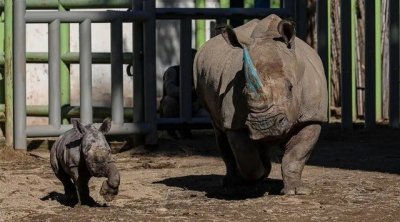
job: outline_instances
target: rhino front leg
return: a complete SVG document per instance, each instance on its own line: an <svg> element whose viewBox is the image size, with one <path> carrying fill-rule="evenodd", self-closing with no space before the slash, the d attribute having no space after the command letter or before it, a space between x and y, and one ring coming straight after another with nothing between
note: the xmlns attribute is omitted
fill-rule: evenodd
<svg viewBox="0 0 400 222"><path fill-rule="evenodd" d="M71 169L72 176L77 193L78 199L78 203L82 205L87 205L92 206L96 204L96 203L90 196L90 194L88 184L90 177L85 175L80 175L78 171L78 167L75 167Z"/></svg>
<svg viewBox="0 0 400 222"><path fill-rule="evenodd" d="M240 183L240 178L237 173L237 170L236 161L233 154L226 134L220 130L215 127L214 126L216 136L217 146L221 156L225 164L226 168L226 175L223 180L223 185L224 187L235 186L235 185Z"/></svg>
<svg viewBox="0 0 400 222"><path fill-rule="evenodd" d="M64 187L65 197L70 201L75 202L78 200L77 196L77 192L75 187L71 180L71 178L61 169L59 169L59 171L55 173L56 177L61 181Z"/></svg>
<svg viewBox="0 0 400 222"><path fill-rule="evenodd" d="M309 125L300 130L297 134L291 137L285 146L285 151L282 162L282 174L284 185L284 189L280 192L283 194L287 194L292 195L296 194L300 195L301 194L306 195L312 193L311 188L305 186L301 180L301 177L304 166L309 157L314 146L318 139L321 130L321 126L316 124L312 125Z"/></svg>
<svg viewBox="0 0 400 222"><path fill-rule="evenodd" d="M266 177L269 172L266 171L265 167L260 155L259 150L261 147L260 143L256 141L250 139L246 131L227 131L227 135L229 143L233 152L237 167L237 169L242 179L246 182L255 182Z"/></svg>

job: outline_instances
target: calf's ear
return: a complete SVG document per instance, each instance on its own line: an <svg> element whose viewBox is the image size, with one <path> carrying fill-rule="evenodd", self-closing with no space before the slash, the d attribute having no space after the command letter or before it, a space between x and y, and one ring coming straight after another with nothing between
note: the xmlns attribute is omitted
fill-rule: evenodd
<svg viewBox="0 0 400 222"><path fill-rule="evenodd" d="M81 136L85 134L87 130L86 129L84 125L78 120L77 119L73 119L72 122L73 128L77 134Z"/></svg>
<svg viewBox="0 0 400 222"><path fill-rule="evenodd" d="M288 48L294 48L295 37L296 33L295 26L294 22L287 20L282 20L278 25L278 31L281 35L283 40L286 44Z"/></svg>
<svg viewBox="0 0 400 222"><path fill-rule="evenodd" d="M231 26L227 25L223 25L216 28L217 29L218 29L222 36L228 44L229 44L234 47L244 48L245 46L248 47L253 41L253 39L249 37L244 37L246 36L237 33L233 30Z"/></svg>
<svg viewBox="0 0 400 222"><path fill-rule="evenodd" d="M107 119L104 119L102 124L99 128L99 131L104 134L108 132L109 132L109 131L111 128L111 119L109 118L105 118Z"/></svg>

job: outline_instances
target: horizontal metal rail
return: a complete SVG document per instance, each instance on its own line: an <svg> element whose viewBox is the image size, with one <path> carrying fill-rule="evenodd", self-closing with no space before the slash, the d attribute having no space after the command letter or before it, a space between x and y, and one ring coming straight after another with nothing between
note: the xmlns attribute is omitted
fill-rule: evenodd
<svg viewBox="0 0 400 222"><path fill-rule="evenodd" d="M271 8L266 9L264 8L229 8L229 10L221 8L156 8L156 19L182 19L186 18L197 19L209 19L232 18L239 18L243 19L248 18L259 18L267 16L271 14L275 14L282 17L287 17L291 15L290 11L286 9L280 8L281 9Z"/></svg>
<svg viewBox="0 0 400 222"><path fill-rule="evenodd" d="M62 5L66 9L72 9L105 8L131 8L132 0L110 0L106 1L94 0L78 0L80 1L74 0L27 0L26 5L27 9L58 9L59 5ZM0 8L5 7L4 0L0 0Z"/></svg>
<svg viewBox="0 0 400 222"><path fill-rule="evenodd" d="M112 124L111 128L107 135L119 135L140 134L146 134L150 132L155 131L154 130L151 124L143 123L125 123L121 125ZM53 137L58 136L70 129L72 129L72 125L71 124L67 125L62 125L59 127L54 127L49 125L43 126L28 126L26 131L27 137Z"/></svg>
<svg viewBox="0 0 400 222"><path fill-rule="evenodd" d="M27 52L26 55L26 62L29 63L48 63L49 59L48 53L46 52ZM110 64L110 56L111 54L107 52L92 52L92 63L97 64ZM61 59L64 63L69 64L78 64L79 62L79 52L69 52L62 55L61 54ZM129 53L123 53L123 63L126 64L131 64L131 62L133 58L133 54L128 52ZM4 65L5 64L5 60L4 53L0 53L0 65Z"/></svg>
<svg viewBox="0 0 400 222"><path fill-rule="evenodd" d="M93 23L105 23L114 21L119 19L123 22L131 22L144 21L152 17L146 12L135 10L133 11L79 11L51 11L45 12L31 11L27 11L25 15L25 23L49 23L57 19L61 22L68 23L79 23L89 19Z"/></svg>
<svg viewBox="0 0 400 222"><path fill-rule="evenodd" d="M156 10L156 19L182 19L186 18L195 19L208 19L231 18L260 18L272 14L276 14L282 17L287 17L291 15L289 10L285 9L278 9L272 8L268 9L254 8L230 8L229 10L218 8L160 8ZM54 11L44 12L30 11L26 12L25 19L27 23L49 23L57 19L61 22L79 23L87 19L91 20L92 23L96 23L111 22L117 19L121 19L124 22L143 21L149 19L150 15L148 13L141 11L136 10L132 11L97 11L83 12L73 11L69 12L61 11L63 12Z"/></svg>

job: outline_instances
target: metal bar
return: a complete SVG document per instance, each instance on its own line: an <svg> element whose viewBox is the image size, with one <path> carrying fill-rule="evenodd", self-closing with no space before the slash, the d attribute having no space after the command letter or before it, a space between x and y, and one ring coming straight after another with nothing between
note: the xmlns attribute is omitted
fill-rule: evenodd
<svg viewBox="0 0 400 222"><path fill-rule="evenodd" d="M356 54L356 50L355 48L357 44L356 39L356 31L352 31L356 29L357 18L356 15L356 0L351 0L351 27L352 25L351 38L352 46L354 47L351 52L351 71L352 69L351 76L351 80L352 78L351 84L352 108L352 115L353 120L357 120L357 106L356 91L357 93L356 84L356 61L357 59Z"/></svg>
<svg viewBox="0 0 400 222"><path fill-rule="evenodd" d="M231 18L230 23L233 27L237 27L241 25L243 25L243 18L239 18L238 16L233 17L235 18ZM230 7L235 8L243 9L244 7L244 0L234 0L236 1L231 1L230 3Z"/></svg>
<svg viewBox="0 0 400 222"><path fill-rule="evenodd" d="M27 2L26 0L26 5L27 9L57 9L60 3L64 8L69 9L76 9L97 8L129 8L132 0L109 0L105 1L93 0L78 0L80 1L74 0L28 0ZM0 1L0 7L4 7L5 5L5 1L3 0L4 1Z"/></svg>
<svg viewBox="0 0 400 222"><path fill-rule="evenodd" d="M192 111L192 68L193 58L191 46L191 40L192 32L191 34L192 26L191 19L187 18L180 21L180 68L179 72L180 84L180 116L188 121L191 119Z"/></svg>
<svg viewBox="0 0 400 222"><path fill-rule="evenodd" d="M0 20L0 52L3 53L4 53L5 49L4 44L5 33L4 16L4 12L1 12ZM0 104L5 104L5 90L4 79L4 75L3 77L4 72L1 72L0 75ZM0 132L1 134L1 129L0 128Z"/></svg>
<svg viewBox="0 0 400 222"><path fill-rule="evenodd" d="M329 11L330 5L330 0L322 0L317 2L317 20L318 28L317 26L318 38L318 53L321 58L323 64L328 87L328 111L327 115L329 120L330 117L329 107L330 101L330 96L331 91L330 82L330 49L330 20L328 15L330 15Z"/></svg>
<svg viewBox="0 0 400 222"><path fill-rule="evenodd" d="M193 19L211 19L226 18L230 19L235 18L239 19L262 18L267 16L271 14L275 14L282 17L288 17L292 14L289 10L285 9L276 9L268 8L270 9L258 8L229 8L229 10L222 8L206 8L202 9L192 8L156 8L156 19L183 19L189 17Z"/></svg>
<svg viewBox="0 0 400 222"><path fill-rule="evenodd" d="M255 0L254 3L254 7L257 8L270 8L270 0Z"/></svg>
<svg viewBox="0 0 400 222"><path fill-rule="evenodd" d="M365 1L365 11L366 15L365 22L365 89L365 127L368 128L375 126L375 120L376 116L375 111L375 76L376 67L375 58L376 51L375 38L375 30L376 26L375 21L375 17L378 16L375 12L375 1Z"/></svg>
<svg viewBox="0 0 400 222"><path fill-rule="evenodd" d="M144 84L143 61L143 23L134 22L132 28L133 32L132 37L133 35L133 59L131 59L133 66L134 79L133 83L134 113L134 117L133 115L134 122L140 122L144 121ZM133 3L133 8L136 10L143 10L143 1L134 0Z"/></svg>
<svg viewBox="0 0 400 222"><path fill-rule="evenodd" d="M178 124L182 124L186 123L191 124L210 123L211 123L211 121L209 117L194 117L189 120L189 121L184 118L158 118L157 120L157 124L173 124L171 125Z"/></svg>
<svg viewBox="0 0 400 222"><path fill-rule="evenodd" d="M80 115L82 124L92 123L92 72L91 41L91 21L88 19L79 24L79 34L80 32L79 40L80 62L80 106L82 111Z"/></svg>
<svg viewBox="0 0 400 222"><path fill-rule="evenodd" d="M27 23L49 23L57 19L58 19L62 22L79 23L85 20L89 20L93 23L99 23L111 22L117 19L119 19L125 22L143 21L148 19L149 15L142 11L79 11L74 11L70 12L66 11L60 11L58 12L54 11L44 12L30 11L25 14L25 19Z"/></svg>
<svg viewBox="0 0 400 222"><path fill-rule="evenodd" d="M381 5L382 1L380 0L375 0L375 34L375 60L375 94L376 94L375 99L376 120L381 121L382 119L382 104L383 106L382 100L383 96L382 83L383 78L382 73L382 64L381 49L382 51L381 42L382 40L381 35L382 28L381 22L382 24L381 17Z"/></svg>
<svg viewBox="0 0 400 222"><path fill-rule="evenodd" d="M49 24L49 39L48 37L49 43L49 62L48 66L49 70L49 124L55 127L60 127L61 123L61 90L60 85L61 87L60 80L60 20L56 20Z"/></svg>
<svg viewBox="0 0 400 222"><path fill-rule="evenodd" d="M206 30L206 25L205 20L197 20L195 21L196 25L196 48L199 48L205 41L206 37L205 28ZM205 0L196 0L196 8L205 8L206 4Z"/></svg>
<svg viewBox="0 0 400 222"><path fill-rule="evenodd" d="M296 10L295 14L296 28L297 29L296 34L299 38L305 41L306 41L307 35L307 26L308 28L307 21L307 0L299 0L295 1L296 6Z"/></svg>
<svg viewBox="0 0 400 222"><path fill-rule="evenodd" d="M118 125L112 124L111 128L107 135L120 135L141 134L145 134L154 130L152 125L144 123L125 123L122 125ZM46 126L28 126L27 131L27 136L30 137L53 137L58 136L62 134L68 130L72 128L72 125L61 125L61 127L55 127L48 125Z"/></svg>
<svg viewBox="0 0 400 222"><path fill-rule="evenodd" d="M353 31L352 22L352 5L353 0L349 1L341 1L340 5L341 9L341 39L344 40L346 39L350 41L341 41L341 71L342 75L341 84L341 90L342 120L342 128L348 129L352 128L352 123L353 119L352 112L352 72L353 74L352 65L352 52L354 49L353 41L351 41L351 37Z"/></svg>
<svg viewBox="0 0 400 222"><path fill-rule="evenodd" d="M47 117L49 114L49 107L45 105L27 105L27 116L36 117ZM111 114L111 109L108 107L93 107L93 116L96 118L105 118L110 116ZM80 116L80 107L78 106L70 106L66 107L63 107L63 108L65 112L64 114L66 118L79 118ZM125 107L124 108L124 118L128 119L132 119L133 114L134 110L133 108ZM0 113L4 112L5 108L5 104L0 104Z"/></svg>
<svg viewBox="0 0 400 222"><path fill-rule="evenodd" d="M156 126L156 110L157 106L156 101L156 72L155 68L156 62L155 46L156 44L155 21L155 17L153 17L145 22L143 28L144 38L143 36L144 42L144 87L145 109L145 122ZM151 15L155 16L155 4L155 0L148 0L143 3L143 8L145 12ZM157 132L155 131L146 135L145 143L149 145L157 144Z"/></svg>
<svg viewBox="0 0 400 222"><path fill-rule="evenodd" d="M13 29L13 0L5 0L4 17L5 15L5 38L4 43L6 47L5 50L5 65L4 63L5 77L4 81L5 83L5 117L6 115L5 124L5 140L6 147L14 147L14 129L13 122L14 118L13 107L13 88L14 84L13 79L13 46Z"/></svg>
<svg viewBox="0 0 400 222"><path fill-rule="evenodd" d="M399 102L400 98L399 91L399 86L400 60L399 62L400 54L400 42L399 44L400 36L400 18L399 13L400 5L398 0L390 0L389 3L389 27L389 39L390 39L389 43L390 45L389 50L389 54L390 59L389 64L389 80L390 84L389 89L389 116L390 126L393 128L399 128L399 113L400 115Z"/></svg>
<svg viewBox="0 0 400 222"><path fill-rule="evenodd" d="M61 90L61 107L65 107L70 105L70 65L65 62L66 61L61 60L60 67ZM64 23L60 25L60 51L62 55L67 54L70 50L70 24L68 23ZM68 124L69 120L65 117L64 113L62 113L62 120L63 124ZM66 9L61 5L59 5L59 11L66 11ZM29 62L29 57L27 54L27 62ZM78 59L79 61L79 55L78 57L77 55Z"/></svg>
<svg viewBox="0 0 400 222"><path fill-rule="evenodd" d="M296 1L290 0L281 0L281 5L283 5L283 8L287 10L288 10L289 14L289 15L294 21L296 18ZM277 10L281 10L283 9L279 9Z"/></svg>
<svg viewBox="0 0 400 222"><path fill-rule="evenodd" d="M48 54L47 52L27 52L26 55L26 62L29 63L48 63L49 59ZM80 61L79 52L66 52L61 55L61 62L68 66L70 64L79 64ZM92 63L95 64L109 64L111 55L110 53L96 52L97 53L92 53ZM133 55L132 53L123 53L123 63L126 64L130 64L132 63ZM1 65L5 64L4 54L0 53L0 65ZM68 77L69 75L69 67L66 67L68 72ZM61 26L63 25L62 23Z"/></svg>
<svg viewBox="0 0 400 222"><path fill-rule="evenodd" d="M27 150L26 133L26 65L25 61L26 39L26 25L24 20L25 8L25 0L14 0L14 30L14 40L13 44L14 50L14 94L15 98L14 103L14 148L18 150Z"/></svg>
<svg viewBox="0 0 400 222"><path fill-rule="evenodd" d="M123 29L121 20L117 20L111 23L111 79L112 115L112 120L114 124L121 125L124 123L124 119L123 112L124 114L123 105L123 61L122 63L123 57L123 42L122 44L123 36Z"/></svg>

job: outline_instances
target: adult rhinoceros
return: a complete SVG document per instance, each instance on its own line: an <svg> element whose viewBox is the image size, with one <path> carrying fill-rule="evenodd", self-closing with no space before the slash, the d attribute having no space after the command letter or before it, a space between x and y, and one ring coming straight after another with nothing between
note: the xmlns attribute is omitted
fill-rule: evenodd
<svg viewBox="0 0 400 222"><path fill-rule="evenodd" d="M327 120L327 89L323 66L319 57L315 51L301 40L295 37L295 29L293 23L282 19L275 15L271 15L261 20L253 20L233 30L225 26L221 34L207 41L197 54L194 63L194 75L195 85L199 96L210 113L217 139L219 149L226 166L227 173L223 181L224 187L242 183L255 182L268 176L271 169L271 164L268 149L273 146L279 144L284 150L284 155L282 160L283 194L308 194L313 191L301 181L302 170L319 136L322 123Z"/></svg>

